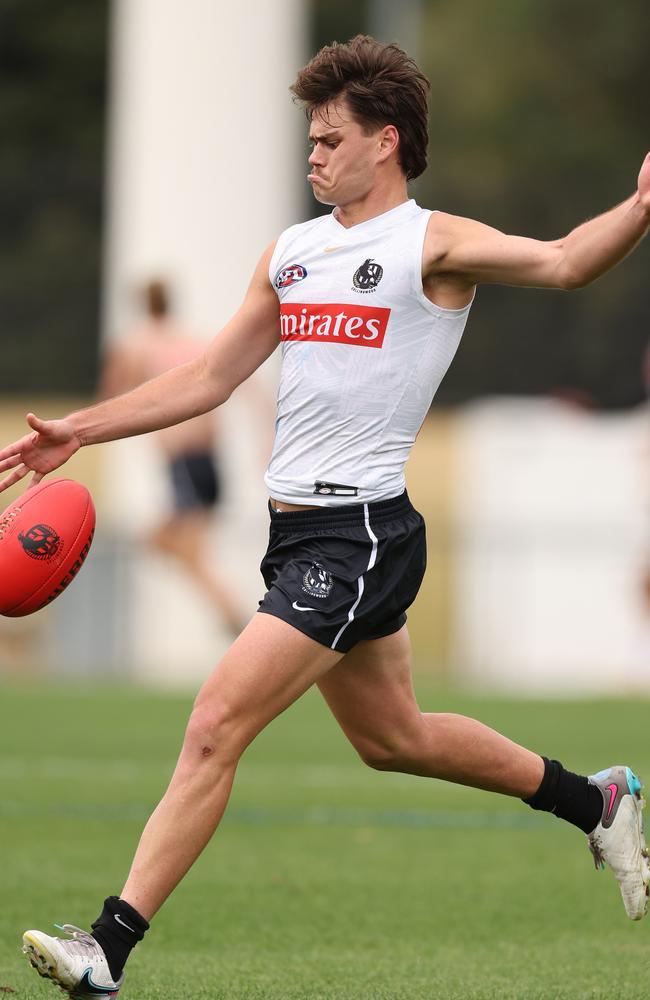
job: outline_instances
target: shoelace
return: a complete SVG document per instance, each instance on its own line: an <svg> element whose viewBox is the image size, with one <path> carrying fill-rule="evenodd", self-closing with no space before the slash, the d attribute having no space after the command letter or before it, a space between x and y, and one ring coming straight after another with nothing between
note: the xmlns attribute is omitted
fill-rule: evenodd
<svg viewBox="0 0 650 1000"><path fill-rule="evenodd" d="M65 942L71 951L80 954L87 954L90 949L95 954L99 946L97 942L90 933L71 924L60 925L56 924L54 926L69 936L73 940Z"/></svg>

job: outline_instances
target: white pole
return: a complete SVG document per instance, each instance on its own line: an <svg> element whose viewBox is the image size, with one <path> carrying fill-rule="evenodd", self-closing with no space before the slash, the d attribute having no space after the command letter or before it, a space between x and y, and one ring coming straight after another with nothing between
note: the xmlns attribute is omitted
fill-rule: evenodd
<svg viewBox="0 0 650 1000"><path fill-rule="evenodd" d="M246 5L215 0L113 0L107 239L105 261L104 335L118 335L130 319L128 293L134 282L156 270L178 283L179 308L185 320L203 329L220 327L238 305L256 261L266 245L297 217L305 177L301 158L303 122L286 89L305 58L306 5L299 0L250 0Z"/></svg>
<svg viewBox="0 0 650 1000"><path fill-rule="evenodd" d="M287 92L297 70L309 58L305 39L308 5L300 0L250 0L245 4L213 0L114 0L113 7L103 331L105 340L122 335L133 325L133 287L153 275L169 279L179 320L199 333L214 334L239 306L256 263L266 246L288 225L300 221L306 183L305 120ZM161 459L147 437L105 446L104 531L114 519L116 547L129 531L134 539L121 547L128 561L129 621L124 624L129 657L140 677L193 682L211 666L227 636L215 632L214 616L172 564L150 554L141 543L144 532L164 511L166 495ZM272 401L265 431L256 426L244 400L234 398L222 409L220 449L227 499L214 540L215 556L232 590L252 613L264 589L257 569L266 534L260 441L269 437L273 422Z"/></svg>

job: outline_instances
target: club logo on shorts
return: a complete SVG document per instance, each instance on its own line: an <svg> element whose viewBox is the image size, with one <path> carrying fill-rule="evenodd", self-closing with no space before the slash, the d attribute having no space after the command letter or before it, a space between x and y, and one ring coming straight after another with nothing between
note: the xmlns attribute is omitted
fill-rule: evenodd
<svg viewBox="0 0 650 1000"><path fill-rule="evenodd" d="M354 290L364 293L374 292L383 277L383 267L372 259L366 259L364 263L358 268L353 277Z"/></svg>
<svg viewBox="0 0 650 1000"><path fill-rule="evenodd" d="M328 597L332 590L334 585L334 581L330 573L319 563L313 563L307 572L303 575L303 583L302 590L313 598L323 599Z"/></svg>
<svg viewBox="0 0 650 1000"><path fill-rule="evenodd" d="M308 272L304 266L294 263L280 270L277 274L274 280L274 284L277 289L282 289L306 278Z"/></svg>
<svg viewBox="0 0 650 1000"><path fill-rule="evenodd" d="M35 559L44 560L52 558L60 548L61 538L52 528L44 524L36 524L24 533L19 533L18 538L26 554Z"/></svg>

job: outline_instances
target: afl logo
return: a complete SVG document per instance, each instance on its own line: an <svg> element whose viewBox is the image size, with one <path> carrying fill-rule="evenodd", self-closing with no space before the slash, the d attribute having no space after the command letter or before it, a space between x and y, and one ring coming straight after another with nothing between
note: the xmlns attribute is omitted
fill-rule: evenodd
<svg viewBox="0 0 650 1000"><path fill-rule="evenodd" d="M273 283L277 289L282 289L304 279L307 275L307 271L305 267L299 264L291 264L278 272Z"/></svg>
<svg viewBox="0 0 650 1000"><path fill-rule="evenodd" d="M61 537L50 527L43 524L36 524L24 533L19 533L18 538L26 554L32 558L40 560L47 560L53 557L59 549L61 544Z"/></svg>
<svg viewBox="0 0 650 1000"><path fill-rule="evenodd" d="M328 597L332 590L334 585L333 579L330 573L319 563L313 563L307 572L303 575L303 581L302 590L312 597L322 599Z"/></svg>
<svg viewBox="0 0 650 1000"><path fill-rule="evenodd" d="M354 272L354 276L352 280L354 286L358 292L373 292L381 280L384 274L384 270L381 264L376 264L372 257L368 260L364 260L363 264Z"/></svg>

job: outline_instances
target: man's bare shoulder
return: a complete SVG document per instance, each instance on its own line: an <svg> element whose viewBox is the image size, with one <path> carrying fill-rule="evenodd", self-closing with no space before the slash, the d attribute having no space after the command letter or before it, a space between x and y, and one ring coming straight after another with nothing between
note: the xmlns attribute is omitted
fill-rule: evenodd
<svg viewBox="0 0 650 1000"><path fill-rule="evenodd" d="M445 260L462 235L465 228L464 224L471 221L443 211L437 210L432 212L427 227L424 246L423 261L425 273L435 270L444 265Z"/></svg>
<svg viewBox="0 0 650 1000"><path fill-rule="evenodd" d="M440 211L436 211L431 214L426 234L423 258L424 269L429 273L437 271L455 273L466 272L472 283L478 279L474 271L476 260L482 250L484 254L489 251L493 255L500 251L508 237L498 230L477 220Z"/></svg>
<svg viewBox="0 0 650 1000"><path fill-rule="evenodd" d="M435 209L431 214L427 228L426 239L427 243L437 248L442 252L446 248L461 239L481 224L472 219Z"/></svg>
<svg viewBox="0 0 650 1000"><path fill-rule="evenodd" d="M423 250L422 269L423 286L426 295L433 302L446 308L463 308L469 303L474 292L474 280L455 270L454 263L454 251L462 242L473 221L441 211L433 211L428 222Z"/></svg>

